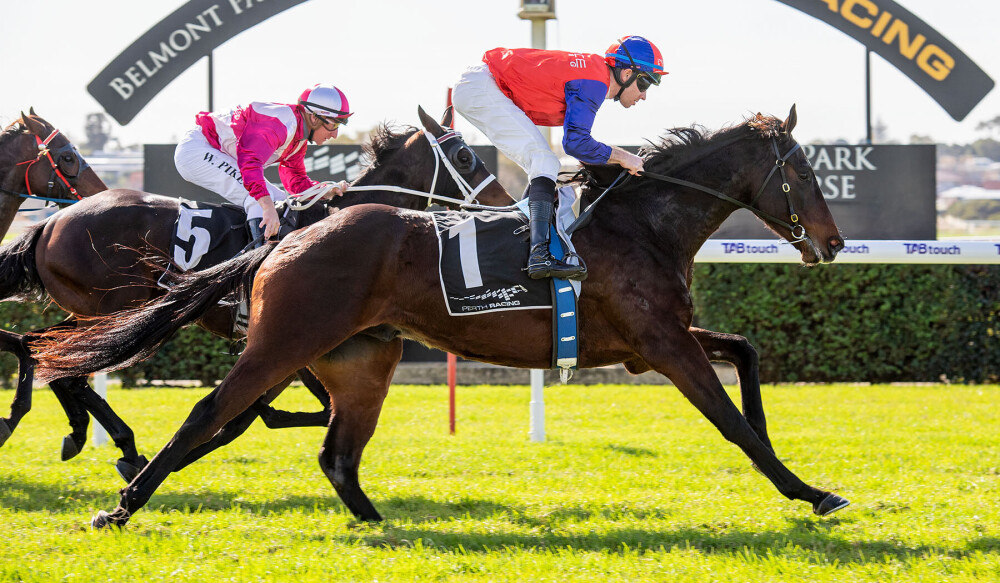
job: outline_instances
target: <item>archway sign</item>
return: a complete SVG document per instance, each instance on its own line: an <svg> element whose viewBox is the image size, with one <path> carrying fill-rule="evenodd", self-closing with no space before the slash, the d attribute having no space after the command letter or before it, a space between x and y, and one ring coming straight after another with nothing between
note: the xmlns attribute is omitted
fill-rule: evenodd
<svg viewBox="0 0 1000 583"><path fill-rule="evenodd" d="M124 125L130 122L145 105L169 83L193 64L228 39L276 14L301 3L306 0L191 0L161 21L134 42L87 85L88 91L120 125Z"/></svg>
<svg viewBox="0 0 1000 583"><path fill-rule="evenodd" d="M994 88L995 82L967 56L942 35L901 6L890 0L777 0L827 23L854 38L881 56L914 81L957 121L961 121Z"/></svg>

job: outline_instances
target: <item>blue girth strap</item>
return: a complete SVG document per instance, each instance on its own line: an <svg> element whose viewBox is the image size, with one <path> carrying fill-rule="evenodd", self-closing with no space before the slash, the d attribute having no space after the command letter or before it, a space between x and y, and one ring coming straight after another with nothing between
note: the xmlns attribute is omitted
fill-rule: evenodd
<svg viewBox="0 0 1000 583"><path fill-rule="evenodd" d="M569 369L577 369L578 353L577 330L578 332L576 297L572 286L568 280L564 279L552 278L553 302L553 366L561 368L563 376L568 378ZM550 232L550 252L555 259L562 259L565 254L560 237L553 225Z"/></svg>

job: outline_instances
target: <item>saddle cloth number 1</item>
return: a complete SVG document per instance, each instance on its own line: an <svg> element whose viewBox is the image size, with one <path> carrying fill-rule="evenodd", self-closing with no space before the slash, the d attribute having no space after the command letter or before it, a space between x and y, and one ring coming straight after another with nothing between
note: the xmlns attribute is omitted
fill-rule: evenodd
<svg viewBox="0 0 1000 583"><path fill-rule="evenodd" d="M478 257L478 249L476 236L475 217L470 217L448 228L449 238L458 237L459 241L460 260L466 289L481 287L483 283Z"/></svg>

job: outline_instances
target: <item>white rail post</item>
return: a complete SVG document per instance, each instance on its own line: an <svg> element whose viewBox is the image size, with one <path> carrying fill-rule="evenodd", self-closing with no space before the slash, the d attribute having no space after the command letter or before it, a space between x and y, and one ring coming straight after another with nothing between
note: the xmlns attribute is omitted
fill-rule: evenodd
<svg viewBox="0 0 1000 583"><path fill-rule="evenodd" d="M109 441L109 435L104 427L94 419L92 440L93 446L99 446L103 445ZM107 389L107 373L96 373L94 376L94 390L102 399L106 399Z"/></svg>
<svg viewBox="0 0 1000 583"><path fill-rule="evenodd" d="M530 437L533 442L545 442L544 405L544 371L540 369L531 369L530 375L531 383L531 398L529 407L530 411Z"/></svg>

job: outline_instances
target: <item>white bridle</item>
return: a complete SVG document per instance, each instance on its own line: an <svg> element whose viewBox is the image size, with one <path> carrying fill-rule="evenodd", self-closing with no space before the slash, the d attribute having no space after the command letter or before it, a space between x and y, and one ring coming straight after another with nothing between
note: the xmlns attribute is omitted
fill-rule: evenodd
<svg viewBox="0 0 1000 583"><path fill-rule="evenodd" d="M461 138L461 134L452 130L443 135L439 141L428 131L423 131L435 154L435 169L430 192L426 192L389 185L350 186L349 191L387 191L408 194L428 198L428 206L431 201L439 200L461 205L471 204L482 190L496 179L492 173L478 185L474 188L464 179L444 153L441 143L453 138ZM294 210L303 210L309 208L330 191L335 185L328 183L320 183L305 191L288 197L288 206ZM464 198L460 199L435 193L441 163L444 165L462 193Z"/></svg>

